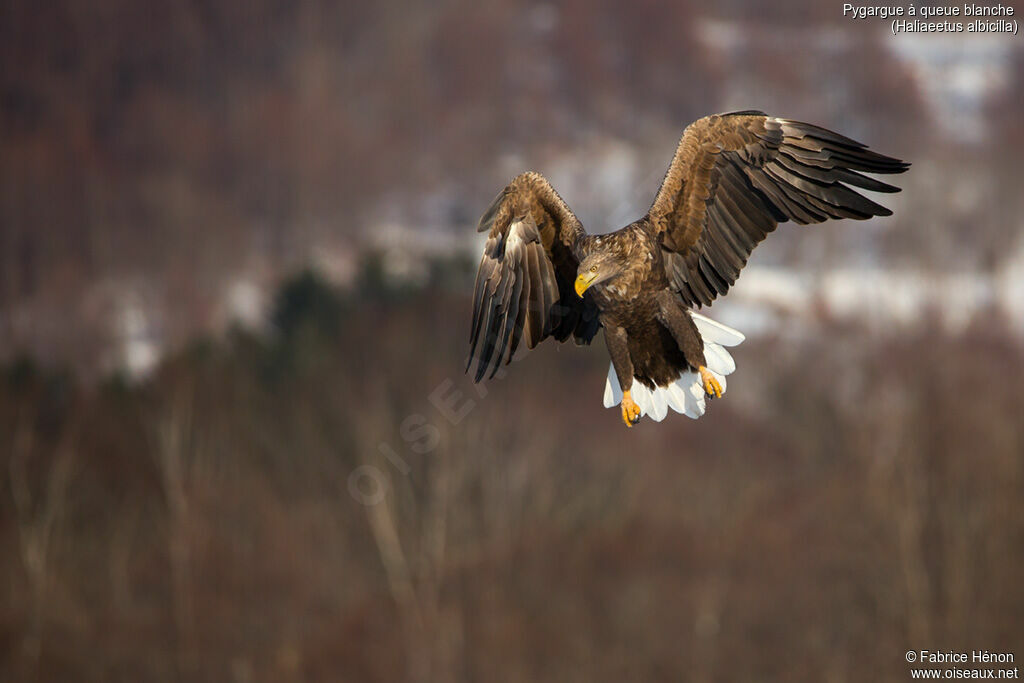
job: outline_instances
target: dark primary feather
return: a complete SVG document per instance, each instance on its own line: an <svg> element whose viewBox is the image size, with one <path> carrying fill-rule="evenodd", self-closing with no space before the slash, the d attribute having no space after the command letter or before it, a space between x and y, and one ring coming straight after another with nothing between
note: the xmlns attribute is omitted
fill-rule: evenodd
<svg viewBox="0 0 1024 683"><path fill-rule="evenodd" d="M481 218L477 231L488 231L488 237L476 278L467 372L476 359L475 381L480 381L489 372L492 377L503 361L508 364L523 338L530 349L550 335L562 342L572 335L581 343L589 343L598 329L597 311L592 302L577 298L572 288L579 262L573 248L584 232L580 223L543 177L535 173L525 173L514 179L497 197Z"/></svg>
<svg viewBox="0 0 1024 683"><path fill-rule="evenodd" d="M899 192L898 188L862 174L897 174L909 168L908 163L873 152L855 140L810 124L768 116L760 112L750 111L704 117L689 126L684 133L662 185L646 219L662 245L667 276L680 297L689 305L707 305L734 284L754 247L781 222L816 223L832 218L862 219L890 215L891 211L858 193L849 186L876 192Z"/></svg>

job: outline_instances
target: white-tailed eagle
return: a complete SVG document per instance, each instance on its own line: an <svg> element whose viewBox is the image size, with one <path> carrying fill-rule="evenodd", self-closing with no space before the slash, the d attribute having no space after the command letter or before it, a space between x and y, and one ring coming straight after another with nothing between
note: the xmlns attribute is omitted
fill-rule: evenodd
<svg viewBox="0 0 1024 683"><path fill-rule="evenodd" d="M706 398L721 397L735 364L725 347L741 343L744 335L692 311L729 291L755 246L781 222L816 223L832 218L866 219L892 212L850 188L896 193L900 189L863 174L900 174L910 164L871 151L863 144L820 127L750 110L704 117L686 128L655 200L645 216L612 234L590 235L544 177L534 172L519 175L498 195L481 219L477 230L489 232L475 284L469 369L476 360L475 381L494 374L501 363L509 363L520 342L531 348L548 337L588 344L602 327L611 359L604 397L605 407L620 405L624 423L630 427L646 414L659 421L672 409L696 419L704 413Z"/></svg>

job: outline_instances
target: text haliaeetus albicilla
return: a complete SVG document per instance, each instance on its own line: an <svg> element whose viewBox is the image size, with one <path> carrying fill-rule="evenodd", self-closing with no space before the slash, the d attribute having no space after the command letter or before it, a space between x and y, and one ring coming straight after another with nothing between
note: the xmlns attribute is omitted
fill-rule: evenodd
<svg viewBox="0 0 1024 683"><path fill-rule="evenodd" d="M523 339L529 349L547 337L587 344L602 327L612 361L603 398L606 408L621 404L622 419L630 427L645 414L660 422L670 408L696 419L705 412L705 397L720 397L736 364L724 347L741 343L744 335L690 310L727 293L755 246L781 222L818 223L830 218L866 219L892 213L848 186L879 192L896 192L900 189L861 174L901 173L910 164L870 151L861 143L817 126L749 111L703 117L685 129L664 180L647 215L616 232L591 236L543 176L530 172L516 177L496 198L481 219L477 230L489 232L475 285L469 368L476 359L475 381L494 374L503 360L507 364Z"/></svg>

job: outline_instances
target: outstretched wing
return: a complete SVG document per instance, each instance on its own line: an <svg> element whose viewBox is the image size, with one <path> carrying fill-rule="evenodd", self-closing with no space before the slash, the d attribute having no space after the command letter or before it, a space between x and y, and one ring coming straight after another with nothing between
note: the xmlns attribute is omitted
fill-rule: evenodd
<svg viewBox="0 0 1024 683"><path fill-rule="evenodd" d="M513 180L497 197L482 217L477 229L489 233L476 279L470 339L471 347L467 370L477 361L475 381L480 381L490 368L490 376L494 375L502 361L509 363L522 338L530 349L549 336L563 342L572 334L578 343L589 343L599 327L596 308L593 303L575 296L573 286L579 262L573 247L584 234L581 224L544 177L537 173L524 173Z"/></svg>
<svg viewBox="0 0 1024 683"><path fill-rule="evenodd" d="M859 173L902 173L910 164L868 150L863 144L820 127L750 111L704 117L685 129L666 177L646 218L662 244L668 278L687 305L707 305L733 285L755 246L781 222L816 223L832 218L866 219L875 216L891 215L891 211L851 189L847 185L878 192L896 192L900 189Z"/></svg>

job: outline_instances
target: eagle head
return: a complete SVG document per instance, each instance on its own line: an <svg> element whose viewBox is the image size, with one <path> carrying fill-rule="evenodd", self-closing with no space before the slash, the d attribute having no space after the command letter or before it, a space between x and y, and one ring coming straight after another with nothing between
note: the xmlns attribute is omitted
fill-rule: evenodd
<svg viewBox="0 0 1024 683"><path fill-rule="evenodd" d="M579 297L583 297L586 290L592 286L606 281L620 274L624 270L620 260L614 252L608 251L596 251L587 255L579 265L575 282L575 290Z"/></svg>

